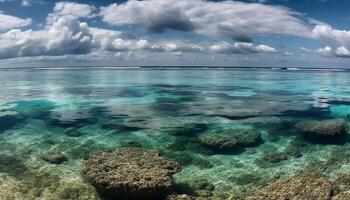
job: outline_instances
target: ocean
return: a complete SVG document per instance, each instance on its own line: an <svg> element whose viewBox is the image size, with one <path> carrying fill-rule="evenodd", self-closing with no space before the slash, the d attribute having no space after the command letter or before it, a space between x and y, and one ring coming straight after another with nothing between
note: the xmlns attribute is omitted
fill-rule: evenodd
<svg viewBox="0 0 350 200"><path fill-rule="evenodd" d="M206 197L215 197L222 199L233 198L242 199L264 186L276 181L288 179L302 173L320 173L334 182L350 171L350 140L346 133L336 138L331 135L322 136L322 124L310 131L311 122L316 123L338 122L345 126L350 123L350 72L341 70L310 70L277 68L273 69L238 69L196 68L192 69L174 68L130 68L117 69L113 68L54 68L29 68L25 69L0 69L0 192L0 199L102 199L82 172L82 167L91 153L125 147L132 147L157 150L160 156L175 160L183 169L174 175L174 192ZM198 181L206 186L197 187Z"/></svg>

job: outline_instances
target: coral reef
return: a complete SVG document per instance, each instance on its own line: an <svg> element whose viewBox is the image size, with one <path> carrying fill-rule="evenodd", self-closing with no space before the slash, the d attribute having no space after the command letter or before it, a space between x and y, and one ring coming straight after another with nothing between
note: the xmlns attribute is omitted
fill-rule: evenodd
<svg viewBox="0 0 350 200"><path fill-rule="evenodd" d="M218 133L205 133L200 135L199 138L200 142L204 145L212 149L219 150L227 150L236 148L245 147L255 146L261 143L263 141L262 140L260 132L255 129L228 129Z"/></svg>
<svg viewBox="0 0 350 200"><path fill-rule="evenodd" d="M350 190L345 191L341 192L333 197L332 198L331 200L346 200L350 199Z"/></svg>
<svg viewBox="0 0 350 200"><path fill-rule="evenodd" d="M265 200L267 199L272 200L291 199L295 200L299 199L308 200L331 200L332 196L338 193L337 185L333 182L322 176L318 174L304 174L288 180L284 181L279 181L265 187L253 193L253 194L246 198L246 200Z"/></svg>
<svg viewBox="0 0 350 200"><path fill-rule="evenodd" d="M56 153L49 153L47 154L42 156L42 158L43 160L48 162L52 164L60 164L68 160L68 158L64 155Z"/></svg>
<svg viewBox="0 0 350 200"><path fill-rule="evenodd" d="M263 168L276 166L277 164L281 164L279 163L288 159L288 155L284 152L278 150L272 151L264 153L264 154L260 157L255 160L255 163L259 166Z"/></svg>
<svg viewBox="0 0 350 200"><path fill-rule="evenodd" d="M313 141L323 143L329 143L338 141L342 142L344 138L347 133L348 127L346 121L342 119L331 119L333 120L328 120L318 121L314 120L304 121L297 123L295 127L302 133L305 138L311 141Z"/></svg>
<svg viewBox="0 0 350 200"><path fill-rule="evenodd" d="M172 175L182 170L178 163L172 160L165 158L159 156L157 151L137 148L129 148L125 147L106 152L100 151L91 155L84 165L83 170L89 180L99 191L103 195L117 197L123 199L159 199L164 197L169 192L173 185Z"/></svg>

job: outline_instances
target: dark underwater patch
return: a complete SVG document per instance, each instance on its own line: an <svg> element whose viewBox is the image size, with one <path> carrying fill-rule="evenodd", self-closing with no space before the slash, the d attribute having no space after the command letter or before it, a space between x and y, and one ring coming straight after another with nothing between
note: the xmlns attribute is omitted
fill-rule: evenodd
<svg viewBox="0 0 350 200"><path fill-rule="evenodd" d="M50 117L51 113L51 111L57 106L53 102L45 100L33 100L31 101L21 101L13 102L17 105L13 108L9 110L11 111L15 111L16 112L18 117L26 119L29 118L36 119L40 119L44 120Z"/></svg>
<svg viewBox="0 0 350 200"><path fill-rule="evenodd" d="M332 101L328 101L327 103L333 105L350 105L350 100L330 100Z"/></svg>
<svg viewBox="0 0 350 200"><path fill-rule="evenodd" d="M208 117L220 117L232 120L242 120L255 117L259 117L261 115L225 115L219 114L215 114L213 115L208 115Z"/></svg>
<svg viewBox="0 0 350 200"><path fill-rule="evenodd" d="M167 133L172 135L179 136L191 136L204 132L209 129L208 125L204 123L185 123L187 124L183 124L182 126L170 128L166 130Z"/></svg>
<svg viewBox="0 0 350 200"><path fill-rule="evenodd" d="M108 108L109 107L103 106L96 106L89 108L88 113L92 115L93 116L98 117L102 117L107 116L109 111Z"/></svg>
<svg viewBox="0 0 350 200"><path fill-rule="evenodd" d="M204 91L218 92L220 91L224 92L237 91L250 89L252 88L240 86L224 86L212 85L208 85L206 86L198 86L194 88Z"/></svg>
<svg viewBox="0 0 350 200"><path fill-rule="evenodd" d="M326 136L320 137L322 136L316 136L308 134L304 134L300 132L299 133L305 141L309 142L313 144L330 145L328 144L337 145L343 145L349 142L350 142L350 135L348 134L338 137Z"/></svg>
<svg viewBox="0 0 350 200"><path fill-rule="evenodd" d="M227 93L217 92L209 92L205 94L207 95L205 96L217 98L225 100L236 100L239 98L232 96L228 95Z"/></svg>
<svg viewBox="0 0 350 200"><path fill-rule="evenodd" d="M299 92L284 90L269 90L267 91L259 91L259 93L263 94L267 94L279 96L307 96L311 93L307 92Z"/></svg>
<svg viewBox="0 0 350 200"><path fill-rule="evenodd" d="M283 116L295 118L310 118L318 120L324 119L328 119L332 118L329 108L322 108L310 107L309 109L300 111L296 110L288 110L283 112L278 116Z"/></svg>
<svg viewBox="0 0 350 200"><path fill-rule="evenodd" d="M164 83L165 84L160 83L158 84L151 84L147 86L149 87L153 87L166 88L170 88L179 87L177 86L172 84L168 84Z"/></svg>
<svg viewBox="0 0 350 200"><path fill-rule="evenodd" d="M139 90L132 88L128 88L130 89L124 89L117 93L117 97L143 97L147 96L147 93L139 91Z"/></svg>
<svg viewBox="0 0 350 200"><path fill-rule="evenodd" d="M24 165L24 161L14 156L12 156L4 154L0 154L0 172L8 173L10 175L16 177L18 177L22 175L28 171L27 167Z"/></svg>
<svg viewBox="0 0 350 200"><path fill-rule="evenodd" d="M182 110L184 110L189 107L185 104L181 103L161 102L156 102L150 105L150 106L152 110L156 111L160 114L169 115L178 115L180 114Z"/></svg>
<svg viewBox="0 0 350 200"><path fill-rule="evenodd" d="M188 90L171 89L161 89L157 91L157 93L164 94L180 96L192 96L199 95L202 93L198 91Z"/></svg>
<svg viewBox="0 0 350 200"><path fill-rule="evenodd" d="M65 128L77 128L82 127L87 125L91 125L97 123L98 121L98 119L94 117L91 117L87 118L77 119L66 121L55 118L52 118L47 121L47 123L51 126L55 126Z"/></svg>
<svg viewBox="0 0 350 200"><path fill-rule="evenodd" d="M103 129L114 130L118 132L124 133L129 132L134 132L139 131L145 129L143 128L134 126L130 126L122 124L114 123L104 123L106 124L102 124L101 126Z"/></svg>
<svg viewBox="0 0 350 200"><path fill-rule="evenodd" d="M12 115L8 115L0 117L0 134L4 133L6 131L14 128L21 120L16 117Z"/></svg>

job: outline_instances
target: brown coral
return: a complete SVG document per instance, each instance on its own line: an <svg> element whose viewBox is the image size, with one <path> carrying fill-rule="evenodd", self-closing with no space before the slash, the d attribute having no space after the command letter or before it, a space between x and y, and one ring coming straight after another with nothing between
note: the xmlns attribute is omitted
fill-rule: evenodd
<svg viewBox="0 0 350 200"><path fill-rule="evenodd" d="M243 147L255 146L261 143L262 141L260 133L257 130L253 129L229 129L219 133L206 133L199 136L199 139L202 144L210 148L221 150L236 148Z"/></svg>
<svg viewBox="0 0 350 200"><path fill-rule="evenodd" d="M347 133L348 127L346 121L342 119L331 119L333 120L314 121L316 120L303 121L296 124L296 128L308 139L312 140L319 139L340 139L344 137Z"/></svg>
<svg viewBox="0 0 350 200"><path fill-rule="evenodd" d="M173 184L172 175L181 170L181 168L178 163L172 160L165 158L159 156L157 151L138 148L120 148L115 150L107 152L100 151L92 154L83 167L83 171L87 176L91 183L104 195L121 198L122 199L161 199L169 192Z"/></svg>
<svg viewBox="0 0 350 200"><path fill-rule="evenodd" d="M335 183L318 174L304 174L294 178L290 180L284 181L280 181L276 182L257 191L245 200L287 200L285 199L294 200L331 200L333 195L337 193L338 189Z"/></svg>

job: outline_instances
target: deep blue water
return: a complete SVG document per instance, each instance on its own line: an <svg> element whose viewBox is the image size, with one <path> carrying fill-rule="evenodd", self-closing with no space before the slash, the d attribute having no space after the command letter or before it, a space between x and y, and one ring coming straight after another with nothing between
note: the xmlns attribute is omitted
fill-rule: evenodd
<svg viewBox="0 0 350 200"><path fill-rule="evenodd" d="M94 199L94 191L81 174L81 165L91 152L126 146L133 146L156 149L164 156L174 158L183 166L183 170L174 176L177 184L190 183L194 180L205 179L215 186L210 195L229 196L233 194L238 197L245 196L256 189L273 181L293 176L301 172L320 172L333 179L350 170L350 165L346 156L350 154L350 144L347 137L335 142L307 140L294 126L300 121L311 120L343 119L350 123L350 72L312 71L253 70L221 70L217 69L205 70L148 70L144 69L134 70L93 69L85 70L28 70L0 70L0 191L9 191L2 194L4 199L12 197L31 199L54 199L67 192L65 188L78 187L78 196L71 199ZM216 135L229 130L252 130L260 135L259 141L230 148L208 146L203 143L206 134ZM52 164L42 159L43 155L54 152L65 155L68 160L60 164Z"/></svg>

